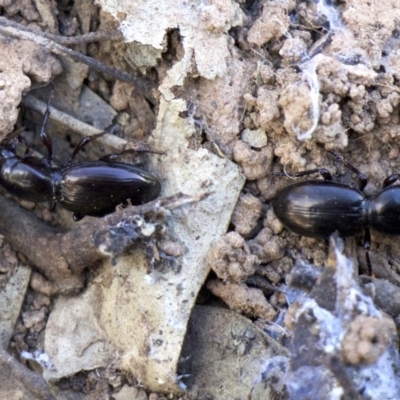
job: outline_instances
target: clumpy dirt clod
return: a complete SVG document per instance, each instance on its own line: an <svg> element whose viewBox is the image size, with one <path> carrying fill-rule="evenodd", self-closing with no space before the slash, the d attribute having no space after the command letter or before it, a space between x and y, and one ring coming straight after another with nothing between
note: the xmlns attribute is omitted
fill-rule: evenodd
<svg viewBox="0 0 400 400"><path fill-rule="evenodd" d="M269 302L267 300L261 290L253 288L250 288L243 284L235 284L227 282L226 283L216 280L210 280L207 285L207 288L215 295L221 298L232 309L242 313L250 317L259 318L270 321L276 316L276 312Z"/></svg>
<svg viewBox="0 0 400 400"><path fill-rule="evenodd" d="M390 318L377 318L366 316L358 315L352 322L343 340L343 347L342 354L345 362L355 365L364 363L371 364L377 361L387 347L391 339L395 336L396 332L395 326L393 322Z"/></svg>
<svg viewBox="0 0 400 400"><path fill-rule="evenodd" d="M245 238L249 237L256 227L258 221L261 216L262 208L262 204L260 200L254 196L250 194L245 194L240 197L232 215L231 223L235 226L236 231Z"/></svg>
<svg viewBox="0 0 400 400"><path fill-rule="evenodd" d="M271 146L266 146L258 150L252 150L249 145L241 141L237 141L234 147L233 152L233 156L235 161L243 168L243 172L248 180L254 180L264 178L268 173L270 166L272 162L273 152Z"/></svg>
<svg viewBox="0 0 400 400"><path fill-rule="evenodd" d="M230 232L221 239L211 250L208 255L208 263L220 279L234 283L238 283L243 282L246 278L254 273L259 263L259 261L257 257L251 254L248 246L243 238L238 233Z"/></svg>
<svg viewBox="0 0 400 400"><path fill-rule="evenodd" d="M42 83L47 82L53 77L60 74L62 71L61 63L52 55L43 51L39 46L28 41L14 40L7 40L3 37L0 41L1 46L8 49L0 58L0 102L1 106L0 119L0 131L3 135L12 131L18 116L18 107L21 102L22 96L28 91L31 86L31 80Z"/></svg>
<svg viewBox="0 0 400 400"><path fill-rule="evenodd" d="M274 260L282 258L284 254L284 250L283 241L280 237L274 236L272 230L269 228L263 228L256 237L248 242L251 252L257 256L260 259L261 263L266 264Z"/></svg>

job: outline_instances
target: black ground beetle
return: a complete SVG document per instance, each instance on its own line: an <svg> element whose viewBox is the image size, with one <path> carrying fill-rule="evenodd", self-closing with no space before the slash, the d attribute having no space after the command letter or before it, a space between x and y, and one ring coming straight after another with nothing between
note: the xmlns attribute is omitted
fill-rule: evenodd
<svg viewBox="0 0 400 400"><path fill-rule="evenodd" d="M159 196L161 188L159 181L145 170L126 163L111 161L121 154L107 156L102 160L73 163L74 158L81 149L94 138L104 134L83 138L74 150L69 160L60 168L52 167L53 152L51 139L44 130L50 114L49 100L40 133L41 139L47 150L47 157L41 158L27 155L20 157L16 155L16 138L9 135L0 144L0 184L11 194L21 199L37 203L48 201L53 204L58 203L67 210L72 211L74 220L78 221L86 215L100 217L113 212L118 205L125 204L129 200L132 205L139 205L153 200Z"/></svg>
<svg viewBox="0 0 400 400"><path fill-rule="evenodd" d="M325 167L287 175L291 177L299 177L318 172L323 177L322 181L313 180L298 182L288 186L281 190L272 201L272 206L277 217L288 230L303 236L317 238L327 238L336 231L343 237L353 236L364 231L364 246L366 250L368 268L371 268L368 252L370 245L370 229L389 235L400 235L400 185L391 186L400 178L397 174L390 175L383 181L383 189L368 199L363 192L367 182L367 177L337 154L330 152L350 170L358 175L359 181L359 190L344 184L333 182L331 174Z"/></svg>

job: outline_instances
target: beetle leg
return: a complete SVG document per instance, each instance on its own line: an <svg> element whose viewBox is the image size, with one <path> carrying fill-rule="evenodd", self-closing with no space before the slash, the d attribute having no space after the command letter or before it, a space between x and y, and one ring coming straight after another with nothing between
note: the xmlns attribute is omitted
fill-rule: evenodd
<svg viewBox="0 0 400 400"><path fill-rule="evenodd" d="M1 143L2 146L6 145L10 145L21 138L20 133L24 131L25 127L21 127L7 134L4 138Z"/></svg>
<svg viewBox="0 0 400 400"><path fill-rule="evenodd" d="M325 168L318 168L316 169L303 171L292 173L282 172L284 173L278 173L278 175L282 176L286 176L290 178L295 178L304 176L309 175L315 173L319 173L325 181L332 181L332 176L330 172Z"/></svg>
<svg viewBox="0 0 400 400"><path fill-rule="evenodd" d="M93 135L84 137L78 144L75 148L71 156L65 165L68 165L72 163L74 159L81 149L85 146L91 141L111 132L115 125L111 125L111 126L107 128L102 132L98 134Z"/></svg>
<svg viewBox="0 0 400 400"><path fill-rule="evenodd" d="M359 191L363 191L366 186L368 182L368 179L366 175L362 173L351 164L348 162L344 160L343 156L340 155L332 151L328 151L328 153L332 154L336 159L338 161L342 163L347 168L358 176L359 184Z"/></svg>
<svg viewBox="0 0 400 400"><path fill-rule="evenodd" d="M0 143L0 147L4 147L15 152L16 146L16 142L20 142L23 141L27 148L29 147L25 140L26 139L19 135L26 128L22 127L21 127L7 134Z"/></svg>
<svg viewBox="0 0 400 400"><path fill-rule="evenodd" d="M108 162L112 162L119 158L121 156L127 154L131 154L139 152L148 152L145 150L128 149L119 153L115 153L109 154L101 158L101 160Z"/></svg>
<svg viewBox="0 0 400 400"><path fill-rule="evenodd" d="M93 136L97 136L99 135L96 135L92 136L87 136L82 139L75 148L72 154L66 164L68 165L72 163L73 160L80 150L88 143L93 139L96 138ZM102 132L100 135L103 134Z"/></svg>
<svg viewBox="0 0 400 400"><path fill-rule="evenodd" d="M160 151L142 148L139 148L135 149L128 149L123 151L119 153L115 153L109 154L99 159L107 162L111 162L114 161L121 156L127 154L138 153L140 152L158 154L165 154L164 152Z"/></svg>
<svg viewBox="0 0 400 400"><path fill-rule="evenodd" d="M21 127L13 133L15 137L14 140L18 141L20 143L24 144L26 148L25 147L24 158L30 157L33 152L33 150L31 146L27 141L25 137L21 136L20 133L26 128L22 127Z"/></svg>
<svg viewBox="0 0 400 400"><path fill-rule="evenodd" d="M398 174L393 174L389 176L383 181L383 188L385 188L395 183L398 179Z"/></svg>
<svg viewBox="0 0 400 400"><path fill-rule="evenodd" d="M17 139L19 142L24 144L26 148L25 147L24 158L26 158L32 156L33 150L31 146L23 136L18 135ZM47 164L47 161L46 162Z"/></svg>
<svg viewBox="0 0 400 400"><path fill-rule="evenodd" d="M128 149L123 151L119 153L115 153L109 154L99 159L106 162L112 162L118 159L120 156L128 154L138 153L140 152L158 154L165 154L164 152L155 150L140 148L136 149Z"/></svg>
<svg viewBox="0 0 400 400"><path fill-rule="evenodd" d="M47 123L50 115L50 104L53 91L51 91L47 104L46 110L44 116L44 117L40 131L40 137L43 143L47 150L48 154L47 158L46 158L48 165L52 165L51 164L53 157L52 141L46 132L45 129Z"/></svg>
<svg viewBox="0 0 400 400"><path fill-rule="evenodd" d="M366 256L367 268L369 277L370 276L374 276L370 259L369 253L370 247L371 237L369 229L365 229L364 234L364 247Z"/></svg>

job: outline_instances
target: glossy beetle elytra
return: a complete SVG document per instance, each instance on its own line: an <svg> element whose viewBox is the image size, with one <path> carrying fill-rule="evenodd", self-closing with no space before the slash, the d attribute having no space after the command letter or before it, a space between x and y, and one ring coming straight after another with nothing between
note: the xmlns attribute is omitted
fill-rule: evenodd
<svg viewBox="0 0 400 400"><path fill-rule="evenodd" d="M158 197L161 189L159 181L149 173L142 169L126 163L107 161L120 155L111 155L102 160L73 163L74 157L93 137L86 137L78 144L69 160L60 168L52 167L52 160L53 156L51 140L45 131L45 126L50 114L48 103L40 134L43 143L47 149L48 155L45 159L31 156L20 157L15 154L15 139L6 138L0 145L0 184L11 194L21 199L37 203L44 202L58 203L63 207L72 212L75 220L79 220L86 215L100 217L113 212L118 205L126 203L129 199L131 204L136 205L148 202Z"/></svg>
<svg viewBox="0 0 400 400"><path fill-rule="evenodd" d="M397 174L391 175L384 180L382 190L373 196L367 198L363 192L367 182L366 176L359 171L341 157L333 153L345 166L358 175L360 184L358 189L333 181L330 173L327 169L322 168L291 174L290 177L299 177L318 172L323 177L322 181L311 180L295 183L284 188L273 198L272 205L276 216L287 229L303 236L318 238L327 238L336 231L343 237L352 236L364 231L364 244L367 251L369 249L370 237L369 228L388 235L400 235L400 185L391 186L399 179Z"/></svg>

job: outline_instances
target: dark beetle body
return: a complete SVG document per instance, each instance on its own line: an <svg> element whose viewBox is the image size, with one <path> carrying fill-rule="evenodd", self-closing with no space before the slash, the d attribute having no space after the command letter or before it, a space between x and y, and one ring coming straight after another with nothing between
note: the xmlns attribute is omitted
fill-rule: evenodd
<svg viewBox="0 0 400 400"><path fill-rule="evenodd" d="M52 201L54 197L54 184L56 172L53 168L45 163L41 159L34 157L27 157L23 159L15 155L14 151L3 147L0 151L0 185L6 189L11 194L21 199L38 203L48 201Z"/></svg>
<svg viewBox="0 0 400 400"><path fill-rule="evenodd" d="M390 235L400 235L400 186L391 186L397 179L397 175L392 175L384 181L387 186L374 196L367 198L362 191L343 184L337 183L330 180L318 181L303 181L288 186L280 191L272 201L273 208L277 217L287 229L303 236L318 238L327 238L336 231L343 237L353 236L363 231L371 229Z"/></svg>
<svg viewBox="0 0 400 400"><path fill-rule="evenodd" d="M356 235L364 229L365 221L365 209L366 199L363 193L358 190L342 184L328 181L306 181L296 183L287 187L280 191L273 201L273 208L276 215L285 227L291 231L303 236L318 238L328 238L333 232L338 231L343 237Z"/></svg>
<svg viewBox="0 0 400 400"><path fill-rule="evenodd" d="M26 157L20 157L15 154L15 145L7 142L0 145L0 185L6 189L9 193L21 199L37 203L43 202L58 203L68 210L73 212L75 221L87 215L100 217L113 212L118 205L124 204L129 200L132 205L139 205L158 198L161 188L159 181L153 176L142 169L129 164L119 162L93 161L76 163L68 162L61 168L51 167L51 150L48 158ZM85 138L85 144L91 139ZM51 143L48 137L46 143Z"/></svg>
<svg viewBox="0 0 400 400"><path fill-rule="evenodd" d="M145 171L132 165L118 162L93 161L72 164L61 170L61 178L60 193L57 200L64 208L77 214L93 216L101 216L113 212L116 206L125 202L129 198L132 205L137 205L142 204L150 201L158 197L161 189L159 181L154 177Z"/></svg>
<svg viewBox="0 0 400 400"><path fill-rule="evenodd" d="M380 192L375 195L368 200L368 225L374 230L389 235L400 235L400 186L396 185L397 186L390 186L385 188Z"/></svg>

